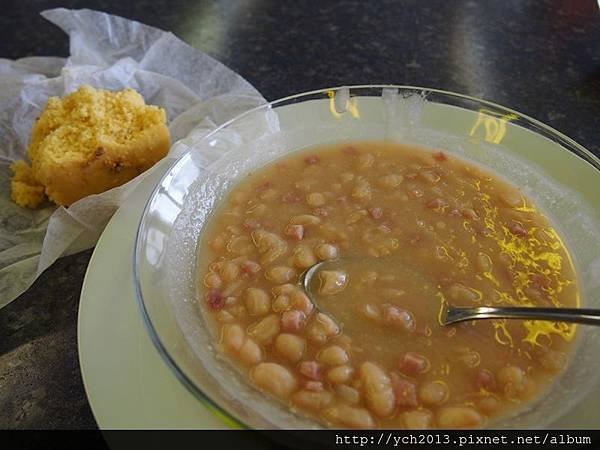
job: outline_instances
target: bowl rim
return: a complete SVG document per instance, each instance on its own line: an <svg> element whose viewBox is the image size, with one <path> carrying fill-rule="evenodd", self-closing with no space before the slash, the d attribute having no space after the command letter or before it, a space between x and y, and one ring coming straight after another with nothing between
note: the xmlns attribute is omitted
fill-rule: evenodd
<svg viewBox="0 0 600 450"><path fill-rule="evenodd" d="M534 126L528 130L539 134L556 142L592 166L600 173L600 158L571 138L550 126L532 117L515 110L493 102L468 95L440 89L408 85L388 84L364 84L359 85L343 85L302 92L271 101L252 108L226 121L202 137L202 141L208 139L223 129L251 114L264 109L274 108L290 102L315 95L333 93L346 88L351 91L379 89L396 89L403 92L422 95L426 100L429 94L435 94L450 98L471 101L498 110L515 115L517 119ZM171 355L162 341L153 323L143 298L140 276L138 255L141 250L141 237L148 210L160 187L166 179L172 172L194 149L190 148L177 158L167 167L146 201L135 235L132 259L134 286L136 301L143 320L144 326L154 346L163 360L177 378L193 396L197 399L213 414L233 428L251 429L249 425L235 416L213 399L192 381ZM513 125L521 125L513 120Z"/></svg>

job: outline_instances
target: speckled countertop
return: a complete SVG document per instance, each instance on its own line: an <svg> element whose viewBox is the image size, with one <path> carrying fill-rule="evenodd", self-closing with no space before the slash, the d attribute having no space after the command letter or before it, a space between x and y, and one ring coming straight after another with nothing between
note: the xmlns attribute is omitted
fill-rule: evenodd
<svg viewBox="0 0 600 450"><path fill-rule="evenodd" d="M4 0L0 20L0 57L13 59L35 55L67 56L69 44L64 34L37 14L50 7L91 8L117 14L168 30L231 67L247 79L269 100L308 90L337 85L391 83L433 87L480 97L515 109L555 127L600 156L600 14L596 0L566 1L519 0L495 2L433 0L319 1L285 2L277 0L216 1L186 0L94 1ZM0 311L0 428L96 428L96 424L85 395L79 370L76 333L79 296L91 250L57 261L25 294Z"/></svg>

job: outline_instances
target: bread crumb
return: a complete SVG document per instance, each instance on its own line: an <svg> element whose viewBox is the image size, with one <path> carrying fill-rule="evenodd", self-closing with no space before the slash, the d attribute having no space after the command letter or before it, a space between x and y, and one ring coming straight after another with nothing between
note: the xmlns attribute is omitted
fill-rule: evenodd
<svg viewBox="0 0 600 450"><path fill-rule="evenodd" d="M10 168L14 175L11 180L11 197L14 202L21 206L31 208L37 208L43 202L46 197L44 191L44 186L40 184L36 181L31 168L24 160L18 160L11 164Z"/></svg>

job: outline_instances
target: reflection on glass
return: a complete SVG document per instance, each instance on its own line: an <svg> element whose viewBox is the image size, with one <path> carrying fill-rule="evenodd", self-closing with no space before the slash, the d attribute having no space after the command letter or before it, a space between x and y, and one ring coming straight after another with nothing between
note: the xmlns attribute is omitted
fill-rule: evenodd
<svg viewBox="0 0 600 450"><path fill-rule="evenodd" d="M329 98L329 109L332 115L337 118L341 117L344 112L349 112L353 118L357 119L360 118L360 112L358 106L358 102L356 97L351 97L345 102L344 107L341 113L337 111L336 104L336 91L330 90L326 92Z"/></svg>
<svg viewBox="0 0 600 450"><path fill-rule="evenodd" d="M485 109L480 109L475 123L468 134L471 136L476 136L479 129L483 130L483 136L485 141L496 144L500 144L506 133L506 123L518 118L517 114L510 113L499 115L493 111Z"/></svg>

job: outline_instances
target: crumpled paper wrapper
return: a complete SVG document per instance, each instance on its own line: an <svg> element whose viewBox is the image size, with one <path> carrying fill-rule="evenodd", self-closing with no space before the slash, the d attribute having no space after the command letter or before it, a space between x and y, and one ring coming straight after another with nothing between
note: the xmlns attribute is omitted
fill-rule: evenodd
<svg viewBox="0 0 600 450"><path fill-rule="evenodd" d="M214 59L186 44L170 33L126 19L91 10L68 10L60 8L42 12L43 17L63 29L70 36L70 55L68 59L48 57L31 57L13 61L0 58L0 308L11 302L29 287L37 277L59 257L75 253L94 246L112 215L142 178L161 163L123 186L82 199L68 208L58 207L30 210L18 206L10 200L10 164L16 159L27 159L27 148L33 122L40 114L50 96L62 96L72 92L85 83L102 89L119 90L130 87L141 93L147 103L163 107L167 111L173 146L167 158L175 158L217 126L245 111L264 103L264 98L244 79Z"/></svg>

